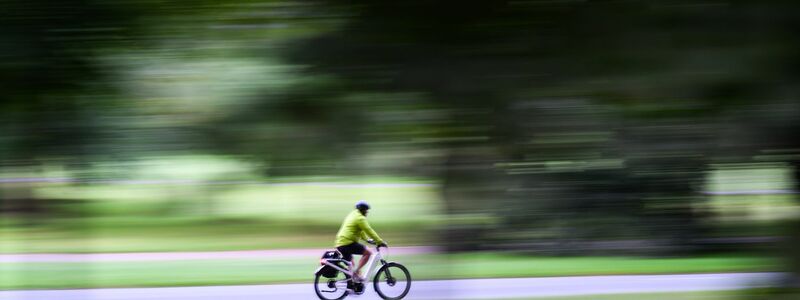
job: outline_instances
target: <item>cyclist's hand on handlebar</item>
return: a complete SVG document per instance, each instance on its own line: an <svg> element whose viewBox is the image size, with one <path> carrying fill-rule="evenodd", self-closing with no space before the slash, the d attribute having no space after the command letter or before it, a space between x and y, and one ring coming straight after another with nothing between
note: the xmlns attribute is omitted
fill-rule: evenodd
<svg viewBox="0 0 800 300"><path fill-rule="evenodd" d="M388 248L388 246L384 241L382 244L381 242L378 246L377 244L377 247L381 247Z"/></svg>

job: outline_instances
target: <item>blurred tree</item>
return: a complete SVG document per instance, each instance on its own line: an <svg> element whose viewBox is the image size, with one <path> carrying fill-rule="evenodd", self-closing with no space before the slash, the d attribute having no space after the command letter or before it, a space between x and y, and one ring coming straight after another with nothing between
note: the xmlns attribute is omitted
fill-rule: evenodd
<svg viewBox="0 0 800 300"><path fill-rule="evenodd" d="M110 89L101 79L103 75L94 62L100 48L128 37L136 16L135 12L117 4L81 1L63 1L56 3L49 1L2 1L0 7L4 14L0 21L0 58L0 79L4 91L0 99L0 127L6 139L0 151L5 159L18 159L30 161L41 156L60 157L85 153L87 139L91 134L93 117L90 108L105 105L108 101L98 102L99 97L107 96Z"/></svg>
<svg viewBox="0 0 800 300"><path fill-rule="evenodd" d="M14 167L26 169L35 168L47 160L59 160L65 164L76 166L85 162L84 158L93 151L90 140L98 131L97 121L101 118L102 111L110 106L112 88L104 78L105 74L96 65L95 59L106 47L119 46L121 41L131 41L136 25L137 11L127 4L85 1L0 1L0 8L3 15L0 19L0 85L3 91L0 101L0 162L6 171ZM0 208L29 207L41 212L42 206L31 191L22 191L18 193L6 191L0 200ZM29 185L20 185L16 189L31 189Z"/></svg>
<svg viewBox="0 0 800 300"><path fill-rule="evenodd" d="M446 111L439 125L444 134L427 145L446 152L443 174L446 213L456 215L489 212L501 220L500 231L535 229L544 222L575 223L563 229L587 237L594 227L579 223L591 214L608 216L624 210L640 218L633 224L621 220L611 235L618 237L626 230L641 230L641 235L687 249L703 231L692 206L703 199L700 191L710 153L724 153L718 138L726 123L719 122L722 112L775 95L773 80L783 77L772 67L792 40L784 27L797 7L793 2L759 3L751 2L701 3L678 1L468 1L352 1L342 4L335 1L326 3L336 11L349 11L344 25L292 47L289 56L297 64L310 65L309 73L333 74L345 81L343 91L423 92L432 105ZM450 245L469 248L481 245L493 236L465 240L466 236L477 237L472 227L465 234L451 233ZM550 202L556 210L537 210ZM503 240L525 242L517 236ZM356 126L351 123L337 123L333 126ZM494 168L498 162L509 168ZM508 175L529 174L513 179ZM320 93L306 88L303 93Z"/></svg>

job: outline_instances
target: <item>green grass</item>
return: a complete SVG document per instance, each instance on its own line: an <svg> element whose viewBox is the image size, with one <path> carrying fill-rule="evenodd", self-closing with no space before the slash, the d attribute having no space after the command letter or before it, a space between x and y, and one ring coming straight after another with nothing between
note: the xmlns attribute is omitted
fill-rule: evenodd
<svg viewBox="0 0 800 300"><path fill-rule="evenodd" d="M205 251L272 249L289 248L326 248L332 245L339 223L319 223L296 221L274 221L255 219L231 219L215 220L195 219L121 218L90 218L77 220L53 221L45 225L23 228L16 227L0 230L0 253L91 253L114 252ZM418 223L380 223L372 225L387 240L393 245L429 245L433 227Z"/></svg>
<svg viewBox="0 0 800 300"><path fill-rule="evenodd" d="M67 199L80 200L83 217L92 216L118 217L163 215L217 218L250 218L338 223L353 207L358 200L366 200L372 204L371 217L376 222L419 221L429 221L436 218L439 208L438 187L431 185L362 185L357 181L350 183L290 183L271 185L244 184L240 185L183 186L165 185L134 185L116 184L81 186L58 185L39 188L37 194L46 199Z"/></svg>
<svg viewBox="0 0 800 300"><path fill-rule="evenodd" d="M234 184L230 185L174 184L46 184L35 186L35 195L48 201L62 201L57 219L37 219L42 223L35 226L20 226L19 222L4 217L0 222L0 253L39 252L79 252L200 251L327 247L341 222L356 200L365 199L373 204L370 221L375 229L394 245L425 245L435 242L435 229L445 222L455 223L455 217L441 215L439 188L431 179L370 176L265 178L253 171L250 165L230 158L191 156L149 160L129 166L100 166L97 172L113 177L154 180L171 179L267 181L274 184ZM774 220L797 214L797 208L789 195L768 195L764 196L714 196L705 208L714 212L715 231L718 236L772 236L778 232ZM751 166L743 170L722 168L709 174L708 185L709 190L752 189L780 189L786 186L786 170L782 166ZM67 174L49 174L57 178Z"/></svg>
<svg viewBox="0 0 800 300"><path fill-rule="evenodd" d="M733 272L741 272L759 270L772 270L778 267L772 259L749 256L715 256L684 258L648 258L626 257L571 257L567 258L553 257L535 257L495 254L478 254L455 255L449 257L450 264L450 271L458 278L462 274L469 274L464 277L518 277L543 276L588 275L634 274L693 273Z"/></svg>
<svg viewBox="0 0 800 300"><path fill-rule="evenodd" d="M133 262L32 263L0 263L0 289L37 289L166 286L257 284L295 282L311 282L311 274L318 264L315 256L307 259L263 259ZM600 257L592 258L546 258L490 254L460 254L452 255L438 254L389 257L406 265L416 279L476 278L626 274L700 273L781 270L773 260L763 258L738 256L671 259Z"/></svg>
<svg viewBox="0 0 800 300"><path fill-rule="evenodd" d="M355 202L360 199L367 199L373 206L369 218L372 225L383 237L394 245L409 245L430 244L433 230L443 217L439 214L437 187L409 179L398 185L358 185L362 183L373 183L380 178L349 178L326 178L327 182L265 185L248 184L234 185L133 185L119 184L73 185L57 184L38 187L35 191L40 198L64 202L53 206L62 208L58 218L22 219L3 218L0 222L0 253L22 253L60 252L67 253L160 251L199 251L326 247L330 246L344 216L352 210ZM22 225L35 220L35 225Z"/></svg>

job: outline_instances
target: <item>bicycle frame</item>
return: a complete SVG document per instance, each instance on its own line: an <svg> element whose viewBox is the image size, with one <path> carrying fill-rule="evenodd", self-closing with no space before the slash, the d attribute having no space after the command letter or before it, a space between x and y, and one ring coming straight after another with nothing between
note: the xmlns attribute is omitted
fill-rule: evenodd
<svg viewBox="0 0 800 300"><path fill-rule="evenodd" d="M332 267L339 271L344 273L350 277L349 279L341 280L337 280L336 283L349 281L353 280L353 263L349 261L342 259L322 259L321 264ZM376 247L376 251L375 251L366 265L365 279L362 283L366 284L370 281L371 277L375 275L374 273L378 270L375 268L376 262L380 261L382 265L387 263L383 258L380 247ZM348 269L341 268L336 264L340 262L344 262L348 267ZM316 274L325 266L321 266L313 273Z"/></svg>

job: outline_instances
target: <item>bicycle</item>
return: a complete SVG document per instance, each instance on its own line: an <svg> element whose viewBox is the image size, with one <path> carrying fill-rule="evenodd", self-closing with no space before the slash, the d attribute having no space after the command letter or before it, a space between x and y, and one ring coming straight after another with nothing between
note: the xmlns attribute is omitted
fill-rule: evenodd
<svg viewBox="0 0 800 300"><path fill-rule="evenodd" d="M319 261L321 265L315 272L314 284L316 295L323 300L341 300L349 295L348 284L352 286L353 294L360 295L365 292L365 285L369 280L370 273L378 261L382 265L375 272L372 280L374 289L383 300L399 300L405 297L410 290L412 280L409 272L406 267L398 263L385 260L380 246L377 246L374 254L366 265L365 279L362 283L355 281L353 275L353 263L342 259L339 252L338 258L323 258Z"/></svg>

